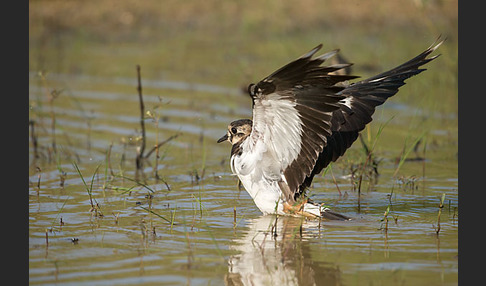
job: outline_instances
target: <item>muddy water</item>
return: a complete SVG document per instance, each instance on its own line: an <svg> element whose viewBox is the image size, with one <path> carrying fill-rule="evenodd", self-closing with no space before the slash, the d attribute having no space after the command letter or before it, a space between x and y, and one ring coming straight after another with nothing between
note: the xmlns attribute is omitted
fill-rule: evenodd
<svg viewBox="0 0 486 286"><path fill-rule="evenodd" d="M424 110L390 101L375 113L373 124L363 135L373 141L379 127L386 124L375 148L379 174L375 181L365 175L360 192L350 178L352 166L362 159L359 142L323 176L317 176L310 194L315 201L324 202L335 210L354 218L349 222L304 221L298 218L262 216L244 190L238 190L236 178L231 175L228 160L230 145L216 143L230 121L251 116L250 103L239 89L195 83L142 80L146 116L147 152L156 144L176 136L159 147L159 159L153 153L144 163L143 172L136 172L135 159L141 135L139 102L135 78L105 78L51 74L43 77L30 72L29 116L32 123L29 133L29 279L31 284L92 285L136 284L203 285L456 285L458 275L458 228L457 115ZM425 130L426 136L397 171L397 157ZM439 207L443 195L443 206Z"/></svg>

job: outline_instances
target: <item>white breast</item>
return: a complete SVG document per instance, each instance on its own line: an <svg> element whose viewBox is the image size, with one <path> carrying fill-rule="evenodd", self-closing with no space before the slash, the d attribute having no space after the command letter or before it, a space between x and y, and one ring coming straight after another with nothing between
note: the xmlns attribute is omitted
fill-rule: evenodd
<svg viewBox="0 0 486 286"><path fill-rule="evenodd" d="M246 190L252 198L259 209L265 214L278 213L283 215L282 194L278 182L281 177L280 170L277 163L273 165L269 164L270 160L263 160L265 154L268 150L262 140L258 140L253 148L249 151L248 146L241 145L243 150L241 155L235 155L231 157L231 168L233 173L237 175Z"/></svg>
<svg viewBox="0 0 486 286"><path fill-rule="evenodd" d="M264 214L271 214L275 213L280 214L284 214L283 209L282 193L278 185L277 181L270 181L263 178L259 180L253 180L253 172L248 175L238 175L241 182L247 191L253 199L256 205L260 210Z"/></svg>

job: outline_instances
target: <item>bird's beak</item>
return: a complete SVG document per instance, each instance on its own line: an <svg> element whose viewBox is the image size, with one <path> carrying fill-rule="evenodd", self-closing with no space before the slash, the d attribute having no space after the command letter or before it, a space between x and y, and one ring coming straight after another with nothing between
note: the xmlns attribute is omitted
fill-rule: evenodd
<svg viewBox="0 0 486 286"><path fill-rule="evenodd" d="M225 134L225 135L220 138L221 139L218 139L217 143L220 143L225 141L228 140L228 134Z"/></svg>

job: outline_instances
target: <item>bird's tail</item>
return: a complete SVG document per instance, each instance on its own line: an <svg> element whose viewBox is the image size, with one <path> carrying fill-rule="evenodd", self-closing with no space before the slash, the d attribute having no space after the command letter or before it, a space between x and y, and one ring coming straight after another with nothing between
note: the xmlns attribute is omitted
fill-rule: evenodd
<svg viewBox="0 0 486 286"><path fill-rule="evenodd" d="M346 216L332 211L328 208L323 208L325 209L321 211L321 218L331 220L339 220L344 221L351 220L351 218Z"/></svg>
<svg viewBox="0 0 486 286"><path fill-rule="evenodd" d="M304 206L303 213L306 214L311 214L315 217L317 217L328 220L339 220L344 221L351 220L351 218L341 214L335 212L330 210L329 208L325 207L322 206L312 202L306 202Z"/></svg>

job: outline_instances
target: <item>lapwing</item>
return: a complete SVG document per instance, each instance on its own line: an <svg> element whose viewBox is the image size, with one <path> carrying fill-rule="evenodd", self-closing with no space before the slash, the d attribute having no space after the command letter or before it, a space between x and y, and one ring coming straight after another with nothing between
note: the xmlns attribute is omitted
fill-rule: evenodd
<svg viewBox="0 0 486 286"><path fill-rule="evenodd" d="M405 80L426 70L421 67L440 55L430 56L443 42L440 37L429 48L412 59L390 70L364 80L348 83L359 76L336 72L351 67L348 63L321 65L327 60L338 53L338 49L329 52L317 57L312 58L323 46L320 44L299 58L282 67L256 84L248 85L248 93L252 100L252 119L240 119L230 123L226 134L219 139L218 143L228 141L232 144L230 164L232 172L238 176L239 180L263 214L295 215L318 218L348 220L349 218L311 201L305 194L315 175L319 174L327 165L341 157L357 138L359 134L372 119L375 108L397 93Z"/></svg>

